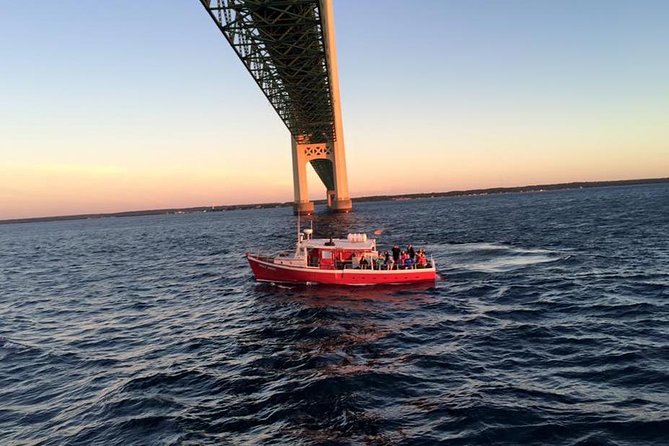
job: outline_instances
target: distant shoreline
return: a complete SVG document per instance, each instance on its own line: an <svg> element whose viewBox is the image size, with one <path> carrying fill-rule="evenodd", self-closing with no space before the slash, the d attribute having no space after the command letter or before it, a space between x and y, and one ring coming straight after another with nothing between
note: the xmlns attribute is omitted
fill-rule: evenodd
<svg viewBox="0 0 669 446"><path fill-rule="evenodd" d="M662 178L623 180L578 182L508 187L501 187L443 192L415 193L406 194L366 196L351 198L354 203L377 201L449 197L528 192L534 192L584 188L632 185L652 184L669 182L669 177ZM140 216L168 214L178 214L200 212L217 212L233 210L240 210L285 207L293 206L293 201L283 202L212 206L203 206L184 208L175 208L104 213L24 218L0 220L0 224L9 224L60 221L96 218ZM325 204L325 200L315 200L314 204Z"/></svg>

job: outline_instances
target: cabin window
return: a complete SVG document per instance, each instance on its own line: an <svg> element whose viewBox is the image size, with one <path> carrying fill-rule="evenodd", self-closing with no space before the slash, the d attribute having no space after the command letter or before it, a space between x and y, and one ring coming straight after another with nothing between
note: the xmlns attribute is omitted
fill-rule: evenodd
<svg viewBox="0 0 669 446"><path fill-rule="evenodd" d="M322 251L322 259L332 259L332 252L330 251Z"/></svg>

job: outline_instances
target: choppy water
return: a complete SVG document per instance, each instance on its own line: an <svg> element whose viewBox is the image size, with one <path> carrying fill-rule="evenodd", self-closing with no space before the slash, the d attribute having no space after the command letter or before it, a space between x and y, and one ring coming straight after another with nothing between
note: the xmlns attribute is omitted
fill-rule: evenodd
<svg viewBox="0 0 669 446"><path fill-rule="evenodd" d="M435 288L409 287L338 289L318 287L275 287L255 284L241 254L248 248L291 247L295 222L288 208L204 214L122 218L0 226L0 444L380 444L669 444L669 184L645 186L359 204L354 215L315 216L316 232L324 235L384 229L380 244L411 241L433 253L444 277Z"/></svg>

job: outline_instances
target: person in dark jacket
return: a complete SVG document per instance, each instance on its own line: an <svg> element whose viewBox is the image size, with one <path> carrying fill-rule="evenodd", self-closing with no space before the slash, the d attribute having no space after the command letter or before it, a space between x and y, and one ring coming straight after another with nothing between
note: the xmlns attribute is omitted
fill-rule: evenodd
<svg viewBox="0 0 669 446"><path fill-rule="evenodd" d="M399 261L401 251L398 245L396 243L392 248L392 254L394 262L397 265Z"/></svg>

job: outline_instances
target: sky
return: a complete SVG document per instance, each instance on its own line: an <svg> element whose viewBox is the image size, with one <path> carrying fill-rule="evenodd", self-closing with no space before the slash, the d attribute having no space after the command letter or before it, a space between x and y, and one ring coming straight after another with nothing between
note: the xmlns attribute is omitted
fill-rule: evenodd
<svg viewBox="0 0 669 446"><path fill-rule="evenodd" d="M483 0L334 0L335 20L350 196L440 191L564 182L669 177L669 1L570 0L558 1ZM0 18L0 219L196 206L293 200L290 134L198 1L170 0L150 4L135 1L93 2L61 0L54 2L3 2ZM324 198L325 189L309 167L309 193L314 200Z"/></svg>

